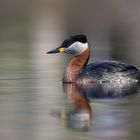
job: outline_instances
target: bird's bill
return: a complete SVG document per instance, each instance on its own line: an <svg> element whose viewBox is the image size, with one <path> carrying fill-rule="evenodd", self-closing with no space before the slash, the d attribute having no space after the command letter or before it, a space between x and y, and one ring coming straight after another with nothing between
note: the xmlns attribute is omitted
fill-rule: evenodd
<svg viewBox="0 0 140 140"><path fill-rule="evenodd" d="M58 48L51 50L46 53L48 54L61 53L63 53L65 52L65 48Z"/></svg>

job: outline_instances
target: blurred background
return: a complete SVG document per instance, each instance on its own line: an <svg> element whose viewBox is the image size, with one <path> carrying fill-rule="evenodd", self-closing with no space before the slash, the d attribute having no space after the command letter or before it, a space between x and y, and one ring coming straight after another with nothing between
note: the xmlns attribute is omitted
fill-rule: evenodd
<svg viewBox="0 0 140 140"><path fill-rule="evenodd" d="M46 52L51 49L59 46L63 40L71 35L80 34L86 34L91 46L91 55L90 62L104 60L117 60L126 62L134 65L140 68L140 37L140 1L136 0L118 0L114 1L110 0L102 1L104 0L69 0L34 0L36 1L28 0L5 0L0 2L0 140L27 140L64 139L73 137L82 140L89 138L93 138L100 139L105 138L90 132L87 132L82 135L71 130L68 130L62 125L60 120L50 115L53 110L63 110L66 106L69 107L67 101L61 88L60 81L65 68L68 62L69 56L65 55L46 55ZM129 114L129 122L132 122L123 134L119 135L119 138L124 140L129 138L131 136L135 139L140 139L136 136L139 134L140 123L137 121L140 116L140 112L137 106L140 98L138 98L132 106L127 106L127 110L131 108L134 112ZM105 105L99 105L102 109Z"/></svg>

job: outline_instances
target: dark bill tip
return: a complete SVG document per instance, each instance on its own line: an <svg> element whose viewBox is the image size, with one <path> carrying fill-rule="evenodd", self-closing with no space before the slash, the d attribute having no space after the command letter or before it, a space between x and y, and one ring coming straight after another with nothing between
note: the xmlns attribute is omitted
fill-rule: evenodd
<svg viewBox="0 0 140 140"><path fill-rule="evenodd" d="M50 54L59 53L59 50L57 49L53 49L55 50L48 51L47 54Z"/></svg>

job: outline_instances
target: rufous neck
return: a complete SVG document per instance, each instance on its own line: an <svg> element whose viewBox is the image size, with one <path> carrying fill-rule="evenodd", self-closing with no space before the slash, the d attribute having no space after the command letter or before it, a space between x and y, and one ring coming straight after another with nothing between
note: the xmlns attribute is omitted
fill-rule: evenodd
<svg viewBox="0 0 140 140"><path fill-rule="evenodd" d="M77 77L78 77L79 74L81 70L83 70L87 63L90 55L90 50L89 48L82 53L82 54L74 56L68 65L68 67L66 69L65 74L64 72L63 82L75 82Z"/></svg>

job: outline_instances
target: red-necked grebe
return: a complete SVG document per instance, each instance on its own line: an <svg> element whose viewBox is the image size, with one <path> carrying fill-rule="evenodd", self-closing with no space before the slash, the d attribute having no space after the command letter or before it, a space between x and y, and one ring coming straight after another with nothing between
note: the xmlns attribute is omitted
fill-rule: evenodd
<svg viewBox="0 0 140 140"><path fill-rule="evenodd" d="M64 41L61 45L61 46L46 53L48 54L59 53L64 53L71 54L74 56L73 57L65 71L62 82L67 82L71 83L72 82L77 83L81 83L102 82L119 82L128 83L139 82L140 80L140 70L133 66L128 64L117 61L110 61L98 62L90 64L87 64L90 54L90 48L89 44L85 35L74 35Z"/></svg>

